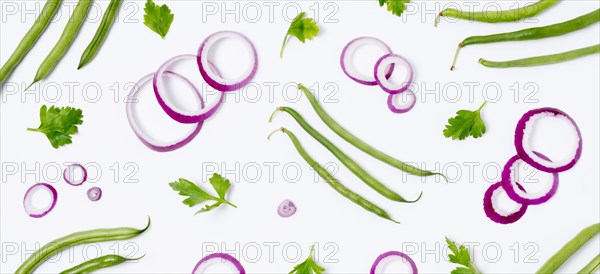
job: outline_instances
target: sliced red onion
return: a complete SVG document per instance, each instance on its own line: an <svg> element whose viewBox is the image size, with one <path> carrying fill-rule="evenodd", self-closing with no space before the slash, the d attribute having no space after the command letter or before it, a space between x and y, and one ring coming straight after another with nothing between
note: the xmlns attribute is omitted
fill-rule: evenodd
<svg viewBox="0 0 600 274"><path fill-rule="evenodd" d="M557 191L559 182L559 178L558 173L552 173L553 179L552 186L547 192L542 195L538 197L532 197L524 191L523 187L518 186L519 190L515 189L515 182L513 182L512 174L516 163L517 165L521 160L518 155L514 155L505 165L502 174L502 186L505 191L510 198L514 201L521 204L531 205L535 205L544 203L554 196ZM539 157L545 160L549 161L549 159L544 155L534 151L533 153Z"/></svg>
<svg viewBox="0 0 600 274"><path fill-rule="evenodd" d="M196 55L180 55L167 60L155 73L153 79L153 87L155 95L161 108L174 120L181 123L197 123L203 121L215 113L217 109L221 106L224 96L223 92L217 92L219 97L217 101L212 105L205 108L203 106L200 113L186 114L182 110L178 110L176 106L173 106L164 100L162 94L166 92L176 92L165 90L166 89L162 83L164 74L167 72L167 69L176 63L185 60L196 59ZM207 62L211 71L220 77L221 75L215 66L211 62Z"/></svg>
<svg viewBox="0 0 600 274"><path fill-rule="evenodd" d="M406 91L412 83L414 74L412 66L406 59L399 55L390 53L383 56L377 60L374 70L374 77L377 84L386 92L393 94L397 94ZM395 84L390 81L389 77L387 70L390 66L394 66L395 69L397 65L399 65L406 68L407 72L404 80L399 84Z"/></svg>
<svg viewBox="0 0 600 274"><path fill-rule="evenodd" d="M343 49L341 55L340 60L340 64L343 71L349 78L361 84L366 85L373 86L377 85L377 82L373 75L365 75L361 73L356 70L352 63L352 59L354 55L354 51L358 48L367 44L375 45L382 50L382 55L391 54L392 52L391 48L381 40L373 37L368 37L359 37L350 41ZM389 78L394 68L392 64L388 69L387 73L385 77Z"/></svg>
<svg viewBox="0 0 600 274"><path fill-rule="evenodd" d="M546 107L542 108L531 110L524 114L517 124L515 132L515 139L514 141L518 156L528 164L541 171L548 172L560 172L565 171L573 167L580 158L582 151L582 136L578 126L574 120L567 113L555 108ZM531 136L532 128L534 127L537 120L545 117L550 117L562 119L566 119L570 124L577 135L578 141L577 147L573 152L571 157L561 160L556 160L552 161L545 159L534 153L529 145L529 140Z"/></svg>
<svg viewBox="0 0 600 274"><path fill-rule="evenodd" d="M277 211L279 216L284 217L289 217L295 214L297 210L297 209L294 203L291 201L287 199L280 204Z"/></svg>
<svg viewBox="0 0 600 274"><path fill-rule="evenodd" d="M404 92L397 94L389 94L387 102L388 107L392 112L397 113L405 113L409 111L415 106L416 102L416 97L414 93L410 90L405 90ZM409 97L409 103L406 105L401 107L397 107L394 103L394 97L397 96L402 96L405 95Z"/></svg>
<svg viewBox="0 0 600 274"><path fill-rule="evenodd" d="M64 169L63 174L63 179L69 184L74 186L78 186L83 184L87 179L87 171L83 165L77 163L76 164L72 164L68 166ZM75 173L77 169L81 170L82 174L81 178L75 178Z"/></svg>
<svg viewBox="0 0 600 274"><path fill-rule="evenodd" d="M201 43L197 56L197 62L203 79L212 87L222 92L233 91L240 89L250 82L257 72L258 60L257 54L254 46L248 38L240 33L232 31L220 31L209 36ZM246 72L235 79L225 79L218 73L212 69L210 69L210 64L208 56L212 46L218 41L227 38L235 38L239 40L247 46L251 60Z"/></svg>
<svg viewBox="0 0 600 274"><path fill-rule="evenodd" d="M91 187L87 192L88 199L92 201L99 201L102 196L102 192L101 188L97 187Z"/></svg>
<svg viewBox="0 0 600 274"><path fill-rule="evenodd" d="M246 274L245 270L239 261L232 256L228 254L222 253L213 253L201 259L196 265L192 272L192 274L200 274L200 267L204 264L211 260L217 259L221 259L226 261L230 263L237 269L240 274Z"/></svg>
<svg viewBox="0 0 600 274"><path fill-rule="evenodd" d="M132 129L140 141L146 146L154 151L161 152L173 151L182 147L189 143L199 132L204 122L199 122L195 128L186 136L185 136L180 140L168 145L160 145L147 136L138 125L133 113L133 109L132 105L137 101L137 96L140 89L143 85L150 82L153 78L154 74L148 74L142 78L139 82L135 84L130 93L128 102L126 104L126 112L129 123ZM168 71L163 74L164 77L176 77L188 84L196 93L202 103L202 107L204 107L204 103L201 94L193 84L189 80L182 76Z"/></svg>
<svg viewBox="0 0 600 274"><path fill-rule="evenodd" d="M51 211L55 207L57 199L57 192L55 188L51 185L46 183L37 183L29 188L25 194L23 201L24 208L27 214L31 217L35 218L39 218L43 217ZM51 200L45 205L39 208L33 204L33 196L39 191L45 191L51 196Z"/></svg>
<svg viewBox="0 0 600 274"><path fill-rule="evenodd" d="M520 207L516 211L505 216L498 213L494 207L493 198L495 192L499 191L503 191L502 184L501 182L497 182L489 187L487 191L485 192L483 200L484 209L486 216L496 223L504 224L508 224L513 223L519 220L526 212L528 205L524 204L520 204ZM519 188L524 191L523 187L518 183L516 183Z"/></svg>
<svg viewBox="0 0 600 274"><path fill-rule="evenodd" d="M412 274L418 274L418 272L417 267L415 263L407 254L397 251L388 251L378 256L372 266L370 272L370 274L375 274L378 266L383 260L389 257L393 256L397 256L402 258L408 262L412 270Z"/></svg>

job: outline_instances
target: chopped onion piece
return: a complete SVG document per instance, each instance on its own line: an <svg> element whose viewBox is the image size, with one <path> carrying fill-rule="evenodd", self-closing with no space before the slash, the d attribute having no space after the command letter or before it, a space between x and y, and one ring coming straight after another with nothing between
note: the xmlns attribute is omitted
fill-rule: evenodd
<svg viewBox="0 0 600 274"><path fill-rule="evenodd" d="M278 206L278 210L277 211L279 216L284 217L289 217L295 214L297 210L297 209L294 203L291 201L287 199L286 199Z"/></svg>
<svg viewBox="0 0 600 274"><path fill-rule="evenodd" d="M99 201L102 196L102 190L98 187L91 187L87 192L88 199L92 201Z"/></svg>
<svg viewBox="0 0 600 274"><path fill-rule="evenodd" d="M51 211L55 207L57 199L57 192L55 188L51 185L46 183L37 183L29 188L25 194L23 201L24 208L27 214L31 217L35 218L39 218L43 217ZM38 207L34 204L33 200L38 192L42 191L47 193L50 197L46 204L40 207Z"/></svg>

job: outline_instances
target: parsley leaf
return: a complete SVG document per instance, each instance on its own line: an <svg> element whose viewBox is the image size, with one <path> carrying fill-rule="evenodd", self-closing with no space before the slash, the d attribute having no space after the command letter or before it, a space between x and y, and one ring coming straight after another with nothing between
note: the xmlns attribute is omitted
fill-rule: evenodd
<svg viewBox="0 0 600 274"><path fill-rule="evenodd" d="M487 102L484 102L477 110L473 111L464 110L460 110L457 112L457 116L453 117L448 120L448 125L444 126L446 127L443 131L444 136L448 138L463 140L467 138L469 135L475 138L481 137L486 131L486 127L484 122L481 117L481 111Z"/></svg>
<svg viewBox="0 0 600 274"><path fill-rule="evenodd" d="M399 16L403 13L406 8L406 4L404 3L408 3L411 1L409 0L379 0L379 6L383 6L384 2L387 6L387 10L392 12L392 14Z"/></svg>
<svg viewBox="0 0 600 274"><path fill-rule="evenodd" d="M156 5L152 0L147 0L144 10L145 11L144 20L144 24L148 27L153 31L158 34L164 39L168 32L170 28L171 23L173 22L174 16L168 6L165 3L161 6Z"/></svg>
<svg viewBox="0 0 600 274"><path fill-rule="evenodd" d="M44 133L49 140L52 146L56 149L67 144L71 144L72 140L70 135L77 133L78 129L77 125L83 124L82 117L83 119L82 110L70 107L65 107L59 108L52 106L48 109L46 105L43 105L40 109L40 125L37 129L33 128L27 128L27 130L37 132Z"/></svg>
<svg viewBox="0 0 600 274"><path fill-rule="evenodd" d="M173 190L178 191L178 194L182 196L187 196L187 198L183 200L183 204L192 207L207 201L215 201L215 203L208 205L196 212L196 214L210 211L218 207L224 203L236 208L238 208L225 199L225 195L231 184L229 181L220 175L215 173L209 180L219 197L216 197L204 191L200 187L188 180L181 178L177 181L169 183L169 185Z"/></svg>
<svg viewBox="0 0 600 274"><path fill-rule="evenodd" d="M446 237L446 242L450 250L454 254L448 254L449 260L452 264L453 263L465 266L466 267L456 267L450 274L482 274L475 266L471 261L470 255L468 249L462 245L458 246L457 244Z"/></svg>
<svg viewBox="0 0 600 274"><path fill-rule="evenodd" d="M303 43L305 43L306 39L310 40L314 37L318 35L319 31L319 28L312 18L305 18L306 14L305 12L301 12L293 19L284 39L280 52L280 58L282 58L283 51L290 35L296 37Z"/></svg>
<svg viewBox="0 0 600 274"><path fill-rule="evenodd" d="M310 253L307 259L302 263L294 267L294 268L289 274L321 274L326 270L322 267L317 264L317 263L313 261L313 256L314 246L311 246Z"/></svg>

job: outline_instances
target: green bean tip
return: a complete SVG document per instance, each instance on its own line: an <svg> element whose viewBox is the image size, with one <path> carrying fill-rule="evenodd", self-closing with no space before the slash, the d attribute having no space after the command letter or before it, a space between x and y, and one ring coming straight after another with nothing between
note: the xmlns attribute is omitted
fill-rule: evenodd
<svg viewBox="0 0 600 274"><path fill-rule="evenodd" d="M274 112L270 115L269 119L269 123L273 121L272 120L277 113L281 110L281 107L277 107Z"/></svg>
<svg viewBox="0 0 600 274"><path fill-rule="evenodd" d="M285 128L281 127L281 128L275 130L268 135L267 139L270 140L271 136L277 132L282 131L280 132L285 132Z"/></svg>

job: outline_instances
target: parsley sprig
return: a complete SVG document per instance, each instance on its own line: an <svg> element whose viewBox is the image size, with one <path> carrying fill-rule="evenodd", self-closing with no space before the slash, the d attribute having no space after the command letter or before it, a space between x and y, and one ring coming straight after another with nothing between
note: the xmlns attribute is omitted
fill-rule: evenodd
<svg viewBox="0 0 600 274"><path fill-rule="evenodd" d="M446 237L446 242L450 250L454 254L448 254L449 260L452 263L459 264L465 267L457 267L451 271L451 274L482 274L471 261L470 255L468 249L463 245L458 245Z"/></svg>
<svg viewBox="0 0 600 274"><path fill-rule="evenodd" d="M216 173L208 180L217 193L218 197L216 197L208 193L192 182L182 178L169 184L173 190L178 191L180 196L187 196L187 198L183 200L183 204L187 205L190 207L209 201L214 201L216 203L204 205L206 206L195 213L197 214L210 211L218 207L223 204L229 205L235 208L238 207L226 200L225 196L231 185L229 180Z"/></svg>
<svg viewBox="0 0 600 274"><path fill-rule="evenodd" d="M145 11L144 20L144 24L153 31L158 34L164 39L167 34L174 19L174 15L166 4L164 4L161 6L156 5L152 0L147 0L144 10Z"/></svg>
<svg viewBox="0 0 600 274"><path fill-rule="evenodd" d="M470 136L477 138L481 137L486 131L486 127L484 122L481 117L481 111L487 102L484 102L478 109L474 111L464 110L460 110L457 112L457 116L453 117L448 120L448 124L443 131L444 136L448 138L463 140Z"/></svg>
<svg viewBox="0 0 600 274"><path fill-rule="evenodd" d="M322 274L325 270L326 269L322 267L317 264L313 259L313 256L314 246L315 245L311 246L310 253L308 257L305 261L300 264L295 266L294 269L288 274Z"/></svg>
<svg viewBox="0 0 600 274"><path fill-rule="evenodd" d="M45 134L52 146L56 149L62 146L72 143L71 135L75 134L79 131L77 125L81 125L83 122L82 118L83 118L82 110L70 107L64 107L60 108L52 106L49 108L44 104L40 109L39 115L41 124L38 128L30 128L26 129L29 131L39 132Z"/></svg>
<svg viewBox="0 0 600 274"><path fill-rule="evenodd" d="M387 9L388 11L392 12L392 14L399 16L405 11L406 7L406 3L410 3L410 0L379 0L379 5L382 6L386 3Z"/></svg>
<svg viewBox="0 0 600 274"><path fill-rule="evenodd" d="M288 40L289 36L294 36L299 39L303 43L305 43L306 39L310 40L314 37L318 35L319 31L319 28L312 18L305 18L306 14L305 12L301 12L293 19L289 28L284 38L282 46L280 52L280 58L282 58L284 48Z"/></svg>

